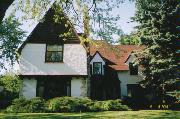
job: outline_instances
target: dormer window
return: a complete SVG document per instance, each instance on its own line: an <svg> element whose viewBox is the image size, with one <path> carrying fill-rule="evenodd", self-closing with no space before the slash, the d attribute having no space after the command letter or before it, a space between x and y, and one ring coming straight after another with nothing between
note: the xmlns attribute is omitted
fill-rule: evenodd
<svg viewBox="0 0 180 119"><path fill-rule="evenodd" d="M46 49L46 54L45 58L46 56L45 61L48 62L62 62L63 60L63 45L53 45L47 44Z"/></svg>
<svg viewBox="0 0 180 119"><path fill-rule="evenodd" d="M93 62L93 74L102 74L102 62Z"/></svg>
<svg viewBox="0 0 180 119"><path fill-rule="evenodd" d="M133 64L131 61L129 64L130 75L138 75L138 66Z"/></svg>

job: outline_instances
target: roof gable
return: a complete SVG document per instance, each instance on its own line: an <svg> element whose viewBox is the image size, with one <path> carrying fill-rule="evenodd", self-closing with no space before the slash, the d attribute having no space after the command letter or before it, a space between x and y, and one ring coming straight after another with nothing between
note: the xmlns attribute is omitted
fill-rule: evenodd
<svg viewBox="0 0 180 119"><path fill-rule="evenodd" d="M43 19L43 22L39 22L25 41L20 47L18 51L19 51L19 54L23 48L24 47L26 43L78 43L79 45L80 41L80 40L77 33L74 28L74 27L71 23L67 16L63 13L59 13L57 14L54 7L56 7L54 3L53 5L46 13ZM56 15L58 15L61 19L61 21L55 22L54 17ZM63 34L66 33L70 33L70 35L64 36Z"/></svg>
<svg viewBox="0 0 180 119"><path fill-rule="evenodd" d="M91 58L90 63L93 61L96 56L97 58L97 54L101 59L99 59L105 63L106 61L105 60L97 50Z"/></svg>
<svg viewBox="0 0 180 119"><path fill-rule="evenodd" d="M96 44L99 46L93 45L91 45L90 48L90 54L92 57L97 50L101 55L104 58L112 62L113 63L109 64L107 65L115 70L129 70L129 68L127 64L126 63L126 62L130 56L132 52L138 50L142 50L143 46L131 45L111 45L107 43L104 41L95 41L95 45Z"/></svg>

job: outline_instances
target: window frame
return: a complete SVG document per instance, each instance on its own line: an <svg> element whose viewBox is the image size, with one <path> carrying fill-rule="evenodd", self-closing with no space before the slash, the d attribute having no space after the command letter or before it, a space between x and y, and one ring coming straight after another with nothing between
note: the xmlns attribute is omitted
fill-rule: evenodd
<svg viewBox="0 0 180 119"><path fill-rule="evenodd" d="M64 51L64 44L49 44L50 43L46 44L45 58L45 63L63 63L63 59ZM51 61L47 60L47 52L62 52L62 60L58 61ZM51 46L55 45L62 46L62 51L47 51L47 49L48 45L53 45Z"/></svg>
<svg viewBox="0 0 180 119"><path fill-rule="evenodd" d="M93 62L93 65L92 70L93 68L92 74L95 75L102 75L102 62ZM96 63L100 63L101 65L101 73L99 74L95 74L94 69L94 64Z"/></svg>

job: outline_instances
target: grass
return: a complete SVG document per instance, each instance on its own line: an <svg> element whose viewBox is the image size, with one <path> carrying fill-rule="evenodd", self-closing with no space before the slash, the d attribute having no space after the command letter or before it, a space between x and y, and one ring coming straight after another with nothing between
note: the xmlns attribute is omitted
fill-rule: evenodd
<svg viewBox="0 0 180 119"><path fill-rule="evenodd" d="M180 112L178 111L159 110L158 110L143 110L139 111L115 111L97 112L77 113L16 113L0 113L0 119L92 119L96 118L101 119L180 119Z"/></svg>

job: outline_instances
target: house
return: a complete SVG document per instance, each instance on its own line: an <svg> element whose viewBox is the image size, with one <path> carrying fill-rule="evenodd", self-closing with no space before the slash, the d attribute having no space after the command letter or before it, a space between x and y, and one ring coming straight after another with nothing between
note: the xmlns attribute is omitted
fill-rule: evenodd
<svg viewBox="0 0 180 119"><path fill-rule="evenodd" d="M20 71L20 76L22 80L22 86L21 90L20 95L28 99L38 96L46 99L61 96L87 97L89 92L91 98L99 100L112 99L122 98L128 96L135 96L139 94L139 87L138 82L142 81L142 78L138 71L138 66L132 65L132 61L134 57L131 53L142 48L138 46L128 45L109 45L103 41L96 41L89 46L90 52L87 51L86 45L80 42L80 40L73 26L68 19L64 14L57 14L63 17L62 21L54 22L54 11L51 7L47 12L44 18L44 22L39 22L32 32L18 50L21 56L19 61ZM61 35L67 32L71 35ZM90 66L90 70L88 70L88 66ZM114 51L113 49L117 50L119 51ZM89 52L91 54L88 56Z"/></svg>
<svg viewBox="0 0 180 119"><path fill-rule="evenodd" d="M90 89L93 91L91 91L93 98L98 99L112 99L123 98L128 96L132 97L138 97L139 95L139 91L141 91L141 86L140 88L139 82L142 81L143 77L140 72L142 72L141 71L140 67L136 66L133 65L134 56L133 53L139 50L142 50L143 46L129 45L110 45L104 41L95 41L95 45L91 45L90 48L90 53L91 59L90 63L91 69L91 85L93 89ZM102 74L101 77L100 77L96 74Z"/></svg>

